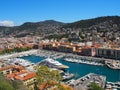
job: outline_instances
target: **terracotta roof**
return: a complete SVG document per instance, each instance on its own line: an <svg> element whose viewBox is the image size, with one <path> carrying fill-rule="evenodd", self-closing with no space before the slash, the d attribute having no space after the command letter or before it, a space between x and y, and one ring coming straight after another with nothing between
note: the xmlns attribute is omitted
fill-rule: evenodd
<svg viewBox="0 0 120 90"><path fill-rule="evenodd" d="M6 70L12 68L16 68L20 70L21 70L25 69L21 66L15 65L11 65L7 66L0 68L1 71Z"/></svg>
<svg viewBox="0 0 120 90"><path fill-rule="evenodd" d="M15 76L15 79L22 80L22 81L27 80L31 78L34 78L36 75L36 73L34 72L30 73L26 73L19 75Z"/></svg>
<svg viewBox="0 0 120 90"><path fill-rule="evenodd" d="M16 72L11 74L7 74L6 76L11 79L14 78L15 78L15 76L22 74L27 73L27 71L19 71L21 72Z"/></svg>
<svg viewBox="0 0 120 90"><path fill-rule="evenodd" d="M9 69L14 67L14 65L9 65L11 66L7 66L0 68L1 71Z"/></svg>
<svg viewBox="0 0 120 90"><path fill-rule="evenodd" d="M24 67L16 65L14 68L16 68L20 70L20 71L25 69L24 68Z"/></svg>

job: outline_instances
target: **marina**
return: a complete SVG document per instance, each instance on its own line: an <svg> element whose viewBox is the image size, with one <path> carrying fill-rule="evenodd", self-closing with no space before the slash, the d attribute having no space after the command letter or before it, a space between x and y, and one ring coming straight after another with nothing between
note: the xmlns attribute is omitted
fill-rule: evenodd
<svg viewBox="0 0 120 90"><path fill-rule="evenodd" d="M26 59L18 58L10 58L12 59L5 60L5 62L11 65L18 65L23 67L30 71L33 71L31 72L36 71L34 69L35 63L34 63L30 61L24 60Z"/></svg>
<svg viewBox="0 0 120 90"><path fill-rule="evenodd" d="M77 78L79 78L85 76L87 74L92 72L93 73L94 73L106 76L106 80L112 82L116 82L120 81L120 70L117 70L111 69L106 66L91 65L87 64L77 63L73 63L65 61L63 58L58 58L57 60L61 63L70 67L65 70L70 72L69 73L77 74L76 77ZM43 55L41 58L39 55L39 57L34 55L29 55L31 56L20 57L29 61L32 61L34 64L34 60L37 64L37 62L40 62L42 57L42 60L43 59ZM38 61L36 62L36 58Z"/></svg>
<svg viewBox="0 0 120 90"><path fill-rule="evenodd" d="M71 54L67 53L69 54L58 52L56 52L52 51L54 52L43 50L30 50L30 51L18 53L19 54L12 54L4 56L2 57L1 55L0 59L5 60L7 61L10 57L10 59L15 58L21 58L25 61L29 61L31 64L29 65L30 66L25 68L30 69L31 69L30 71L32 71L32 69L30 68L32 68L32 64L37 64L39 62L49 57L53 59L56 59L57 60L64 65L68 66L70 68L66 68L65 70L70 72L71 73L76 74L76 78L79 78L87 74L92 72L93 73L106 76L106 80L112 82L116 82L120 81L120 70L118 69L119 70L115 69L112 69L107 66L103 65L92 65L96 63L86 63L87 60L92 61L93 61L93 59L93 58L87 57L89 58L82 56L84 57L80 56ZM72 58L76 60L76 59L83 60L85 63L79 61L79 64L78 61L74 62L69 62L64 59L67 58L68 58L69 61L69 58ZM99 59L100 62L104 60L101 60ZM94 58L94 59L96 62L96 58Z"/></svg>
<svg viewBox="0 0 120 90"><path fill-rule="evenodd" d="M64 60L69 62L80 63L92 65L98 65L103 66L105 64L99 63L94 61L94 62L89 60L85 60L77 59L69 58L65 58Z"/></svg>

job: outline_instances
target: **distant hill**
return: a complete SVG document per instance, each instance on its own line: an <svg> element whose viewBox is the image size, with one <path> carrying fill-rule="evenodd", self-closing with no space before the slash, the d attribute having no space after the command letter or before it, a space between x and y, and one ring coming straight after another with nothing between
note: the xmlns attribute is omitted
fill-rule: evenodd
<svg viewBox="0 0 120 90"><path fill-rule="evenodd" d="M65 33L64 31L66 31L70 29L75 30L75 29L86 30L99 30L103 31L105 30L109 31L114 30L120 31L120 16L104 16L106 17L101 17L90 19L77 21L72 23L64 23L52 20L48 20L40 22L27 22L19 26L11 27L4 27L0 26L0 36L2 37L10 35L20 37L28 35L38 35L43 36L51 34L53 34L57 33L58 34L62 32Z"/></svg>
<svg viewBox="0 0 120 90"><path fill-rule="evenodd" d="M115 24L119 26L120 24L120 16L107 16L105 17L100 17L91 19L83 20L71 23L68 24L63 27L68 28L88 28L92 26L98 25L102 23L104 24L108 23L106 24L113 24L111 25Z"/></svg>
<svg viewBox="0 0 120 90"><path fill-rule="evenodd" d="M0 36L13 35L14 36L21 37L27 35L32 35L41 34L54 32L54 31L64 25L64 23L55 21L53 20L45 20L47 21L35 22L27 22L21 25L22 26L8 27L4 27L0 26Z"/></svg>

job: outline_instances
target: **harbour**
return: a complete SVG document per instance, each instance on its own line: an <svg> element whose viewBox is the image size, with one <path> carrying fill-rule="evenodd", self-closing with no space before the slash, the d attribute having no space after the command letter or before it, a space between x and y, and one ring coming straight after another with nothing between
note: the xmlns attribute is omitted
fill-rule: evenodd
<svg viewBox="0 0 120 90"><path fill-rule="evenodd" d="M76 78L79 78L86 75L87 74L92 72L93 73L94 73L106 76L107 81L113 82L117 82L120 81L120 76L119 78L120 72L120 70L111 69L106 66L91 65L87 64L77 63L73 63L65 61L63 58L58 58L57 60L61 63L65 65L69 66L69 68L65 70L68 71L71 73L76 74ZM26 60L31 61L34 63L35 60L36 63L43 59L43 57L32 55L28 56L20 57Z"/></svg>
<svg viewBox="0 0 120 90"><path fill-rule="evenodd" d="M66 56L68 58L72 58L76 59L85 60L85 61L87 60L94 61L92 60L98 61L99 59L100 63L102 61L105 59L102 60L102 57L101 59L99 58L93 58L89 57L81 56L71 54L67 53L69 54L64 53L51 51L41 50L32 50L30 51L18 53L14 55L15 54L6 55L2 57L0 57L2 60L6 60L6 61L10 58L21 58L31 63L36 64L42 60L43 60L49 57L57 60L61 63L69 67L69 68L66 69L66 71L70 71L69 72L74 74L77 76L75 77L76 79L81 77L84 76L89 73L93 73L106 76L107 81L112 82L116 82L120 81L120 70L118 69L113 69L105 65L100 64L88 63L79 62L79 64L76 60L76 62L70 62L65 60Z"/></svg>
<svg viewBox="0 0 120 90"><path fill-rule="evenodd" d="M119 60L116 64L116 62L114 62L116 66L111 66L117 68L112 68L106 65L110 63L105 63L104 64L104 59L87 57L85 56L74 55L69 53L66 54L66 53L50 51L42 50L31 50L29 51L13 54L15 53L11 54L1 57L0 57L4 62L5 63L9 65L18 65L24 67L27 71L34 72L36 71L36 67L40 65L44 65L50 68L52 69L50 70L57 70L61 73L62 77L62 82L72 87L76 90L78 90L83 87L87 89L89 87L90 82L94 82L98 84L107 90L109 90L109 88L117 89L119 90L120 82L120 69L116 67L119 67ZM109 61L110 60L105 60L105 61ZM89 83L87 83L88 81Z"/></svg>

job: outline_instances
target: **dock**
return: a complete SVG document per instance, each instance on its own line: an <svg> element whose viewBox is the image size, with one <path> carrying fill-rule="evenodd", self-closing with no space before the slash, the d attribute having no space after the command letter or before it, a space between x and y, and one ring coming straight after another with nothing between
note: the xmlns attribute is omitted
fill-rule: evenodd
<svg viewBox="0 0 120 90"><path fill-rule="evenodd" d="M90 83L94 82L95 83L99 85L100 87L105 88L106 77L104 76L99 75L92 73L90 73L76 80L72 80L67 82L68 85L72 86L75 90L79 90L80 88L84 90L87 90L89 87Z"/></svg>

